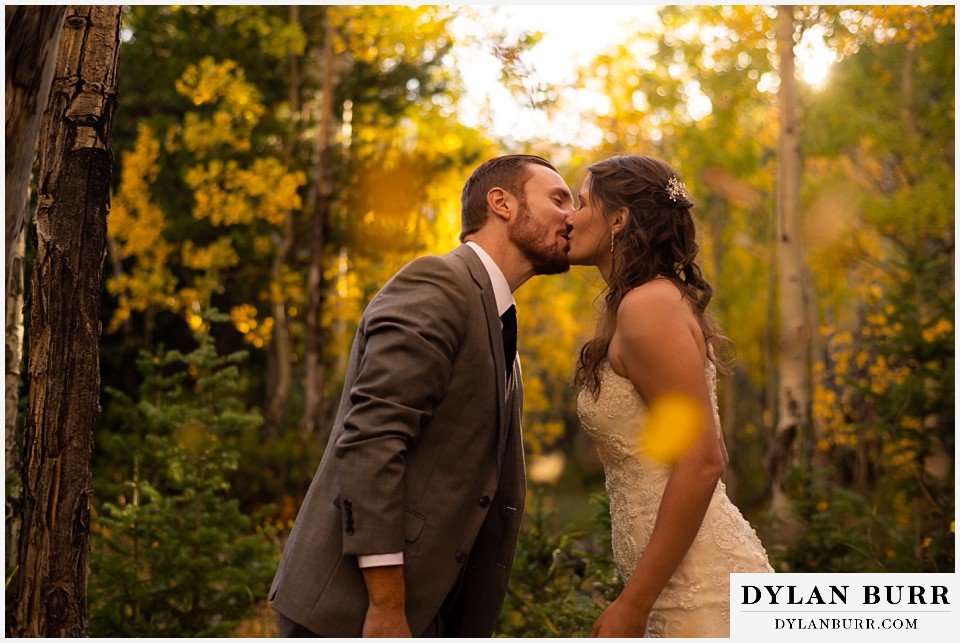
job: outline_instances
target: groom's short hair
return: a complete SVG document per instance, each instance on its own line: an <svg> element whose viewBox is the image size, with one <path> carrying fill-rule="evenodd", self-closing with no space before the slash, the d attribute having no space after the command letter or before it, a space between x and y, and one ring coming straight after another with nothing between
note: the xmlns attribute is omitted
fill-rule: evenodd
<svg viewBox="0 0 960 643"><path fill-rule="evenodd" d="M485 162L475 169L464 185L461 196L461 227L460 240L462 241L469 235L481 229L487 221L488 213L486 197L491 188L499 187L514 195L523 203L524 199L524 187L531 174L527 167L531 164L542 165L556 172L555 168L547 161L540 156L521 154L499 156Z"/></svg>

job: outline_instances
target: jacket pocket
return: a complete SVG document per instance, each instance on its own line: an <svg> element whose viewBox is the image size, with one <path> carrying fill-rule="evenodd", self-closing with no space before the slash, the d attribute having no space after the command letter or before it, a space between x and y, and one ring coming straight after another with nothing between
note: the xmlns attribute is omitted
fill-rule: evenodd
<svg viewBox="0 0 960 643"><path fill-rule="evenodd" d="M404 537L406 542L411 543L417 540L421 532L425 519L424 517L409 509L405 509L404 518Z"/></svg>

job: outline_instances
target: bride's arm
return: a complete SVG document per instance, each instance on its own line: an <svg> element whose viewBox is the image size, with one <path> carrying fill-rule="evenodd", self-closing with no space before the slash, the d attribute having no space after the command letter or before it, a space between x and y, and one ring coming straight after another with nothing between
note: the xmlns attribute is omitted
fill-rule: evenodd
<svg viewBox="0 0 960 643"><path fill-rule="evenodd" d="M603 636L642 636L650 610L686 553L697 534L717 483L724 470L725 458L717 433L704 368L705 351L701 334L691 311L674 286L658 280L632 291L624 299L619 310L616 333L610 349L614 364L625 371L649 407L665 394L679 393L687 397L700 408L701 425L693 446L675 463L664 491L652 534L630 580L621 594L596 623L593 634Z"/></svg>

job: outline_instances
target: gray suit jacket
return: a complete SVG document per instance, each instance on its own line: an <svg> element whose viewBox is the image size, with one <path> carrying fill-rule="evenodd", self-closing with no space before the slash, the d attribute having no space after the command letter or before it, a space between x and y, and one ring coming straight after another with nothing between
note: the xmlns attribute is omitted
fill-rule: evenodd
<svg viewBox="0 0 960 643"><path fill-rule="evenodd" d="M523 395L518 362L510 379L506 378L500 321L489 276L472 248L461 246L443 257L422 257L408 264L383 287L364 312L352 349L338 414L325 452L291 532L269 595L277 612L323 636L360 636L368 601L356 556L404 551L407 617L413 635L422 634L443 609L445 636L490 636L495 628L509 578L523 510L525 482L520 422Z"/></svg>

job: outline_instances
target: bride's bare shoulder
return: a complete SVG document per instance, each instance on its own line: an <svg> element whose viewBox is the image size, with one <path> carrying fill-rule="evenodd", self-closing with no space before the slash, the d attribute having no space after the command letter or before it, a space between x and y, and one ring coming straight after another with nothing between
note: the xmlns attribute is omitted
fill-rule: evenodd
<svg viewBox="0 0 960 643"><path fill-rule="evenodd" d="M688 339L692 339L698 351L705 357L706 351L701 330L689 303L678 286L667 279L658 278L636 287L625 295L619 307L614 335L621 350L632 350L645 347L657 351L681 341L685 346Z"/></svg>
<svg viewBox="0 0 960 643"><path fill-rule="evenodd" d="M663 315L674 316L690 311L684 300L683 294L679 287L666 278L656 278L634 288L627 293L621 302L618 312L619 319L625 317L629 318L638 315L646 317Z"/></svg>

